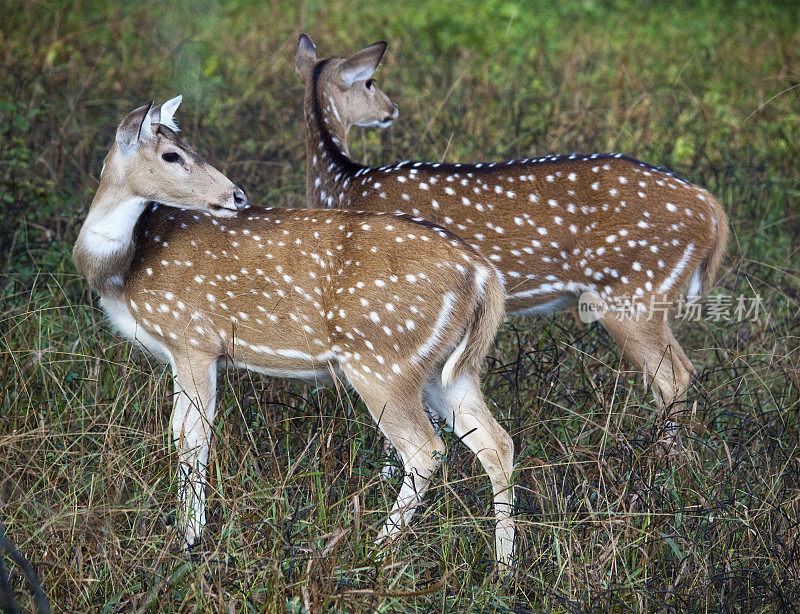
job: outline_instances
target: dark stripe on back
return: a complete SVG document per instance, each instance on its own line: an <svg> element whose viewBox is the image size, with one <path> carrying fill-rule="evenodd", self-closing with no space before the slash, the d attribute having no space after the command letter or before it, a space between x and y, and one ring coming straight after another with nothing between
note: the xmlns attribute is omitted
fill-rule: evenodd
<svg viewBox="0 0 800 614"><path fill-rule="evenodd" d="M322 109L319 98L318 80L322 71L329 61L328 58L315 65L312 74L312 107L314 114L314 120L316 124L319 135L322 140L324 149L334 163L342 168L339 169L347 173L354 173L364 167L349 158L335 145L329 132L323 123Z"/></svg>
<svg viewBox="0 0 800 614"><path fill-rule="evenodd" d="M378 167L370 167L365 170L373 172L382 172L386 170L417 170L432 173L472 173L477 176L495 173L503 170L518 171L531 166L551 164L557 165L562 163L575 162L604 162L610 160L621 160L641 167L647 170L663 173L685 182L690 182L668 169L655 166L626 155L614 153L590 154L574 154L565 154L551 155L500 162L472 163L439 163L406 161Z"/></svg>

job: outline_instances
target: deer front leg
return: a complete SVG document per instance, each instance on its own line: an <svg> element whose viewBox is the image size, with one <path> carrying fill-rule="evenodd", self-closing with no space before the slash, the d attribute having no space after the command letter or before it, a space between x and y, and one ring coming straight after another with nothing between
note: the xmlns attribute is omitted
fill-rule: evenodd
<svg viewBox="0 0 800 614"><path fill-rule="evenodd" d="M199 543L205 520L205 504L206 468L208 461L212 423L214 418L217 360L203 357L176 363L174 370L174 405L171 419L172 435L179 457L179 503L178 528L183 536L183 547L186 551Z"/></svg>

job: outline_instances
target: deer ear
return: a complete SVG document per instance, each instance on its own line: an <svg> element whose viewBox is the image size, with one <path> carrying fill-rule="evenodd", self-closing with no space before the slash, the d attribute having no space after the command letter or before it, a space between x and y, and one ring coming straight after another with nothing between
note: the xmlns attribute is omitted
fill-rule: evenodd
<svg viewBox="0 0 800 614"><path fill-rule="evenodd" d="M162 104L160 108L160 113L158 123L159 123L177 132L179 129L173 118L176 111L182 101L182 95L178 95Z"/></svg>
<svg viewBox="0 0 800 614"><path fill-rule="evenodd" d="M311 72L316 61L316 47L312 40L307 34L303 33L299 38L296 56L296 66L295 73L304 81L306 81Z"/></svg>
<svg viewBox="0 0 800 614"><path fill-rule="evenodd" d="M384 40L375 43L356 53L343 62L339 67L339 75L341 83L344 87L350 87L354 82L365 80L371 77L374 72L377 68L387 48L387 44Z"/></svg>
<svg viewBox="0 0 800 614"><path fill-rule="evenodd" d="M117 129L116 138L117 145L124 154L130 153L137 148L140 140L145 139L152 138L153 134L150 125L149 114L153 104L152 100L149 104L141 106L133 111L125 118Z"/></svg>
<svg viewBox="0 0 800 614"><path fill-rule="evenodd" d="M151 107L148 115L151 127L161 124L177 132L179 129L173 118L174 114L182 100L181 95L169 100L162 104Z"/></svg>

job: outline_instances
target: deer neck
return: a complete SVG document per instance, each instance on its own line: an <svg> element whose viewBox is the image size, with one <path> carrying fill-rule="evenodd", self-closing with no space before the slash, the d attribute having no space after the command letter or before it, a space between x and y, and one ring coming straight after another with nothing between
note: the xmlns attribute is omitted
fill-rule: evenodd
<svg viewBox="0 0 800 614"><path fill-rule="evenodd" d="M136 225L149 200L131 194L125 186L122 177L115 178L108 168L104 174L112 175L109 179L103 178L93 200L85 222L80 232L73 252L73 256L78 272L87 279L91 287L101 294L121 294L123 289L134 251L133 236Z"/></svg>
<svg viewBox="0 0 800 614"><path fill-rule="evenodd" d="M349 127L341 115L333 98L324 92L319 85L319 76L326 62L321 62L314 69L310 85L307 89L304 105L304 111L306 123L306 142L307 164L306 195L309 207L328 208L345 206L348 201L347 190L357 173L365 167L350 158L347 142L347 134Z"/></svg>

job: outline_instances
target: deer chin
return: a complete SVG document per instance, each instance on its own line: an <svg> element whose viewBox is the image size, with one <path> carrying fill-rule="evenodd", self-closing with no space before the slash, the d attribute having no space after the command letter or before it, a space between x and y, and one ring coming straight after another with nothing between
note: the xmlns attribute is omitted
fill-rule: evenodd
<svg viewBox="0 0 800 614"><path fill-rule="evenodd" d="M195 203L189 204L181 204L169 202L157 201L163 205L186 210L192 210L206 212L215 217L229 218L234 216L239 212L235 205L215 203L208 203L201 205Z"/></svg>
<svg viewBox="0 0 800 614"><path fill-rule="evenodd" d="M207 210L213 217L228 218L233 217L237 214L239 210L234 206L222 205L214 203L216 204L210 204L203 210Z"/></svg>
<svg viewBox="0 0 800 614"><path fill-rule="evenodd" d="M385 129L392 125L394 119L390 117L390 118L383 120L375 120L371 122L357 123L355 125L360 127L371 128L380 128Z"/></svg>

